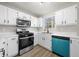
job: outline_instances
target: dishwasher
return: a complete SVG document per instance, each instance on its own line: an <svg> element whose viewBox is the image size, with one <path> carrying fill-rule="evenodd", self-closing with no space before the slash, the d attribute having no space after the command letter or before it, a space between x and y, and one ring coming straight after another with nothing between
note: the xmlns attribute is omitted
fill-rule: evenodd
<svg viewBox="0 0 79 59"><path fill-rule="evenodd" d="M64 57L69 57L70 53L70 38L68 37L56 36L52 36L52 52L57 54L58 55Z"/></svg>

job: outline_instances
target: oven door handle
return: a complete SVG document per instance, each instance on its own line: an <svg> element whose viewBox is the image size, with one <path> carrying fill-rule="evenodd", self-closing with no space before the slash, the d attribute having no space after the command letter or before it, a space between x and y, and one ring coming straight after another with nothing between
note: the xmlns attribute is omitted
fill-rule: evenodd
<svg viewBox="0 0 79 59"><path fill-rule="evenodd" d="M30 37L26 37L22 38L19 38L23 40L24 38L24 40L29 38Z"/></svg>
<svg viewBox="0 0 79 59"><path fill-rule="evenodd" d="M30 36L21 38L19 39L26 39L34 37L35 36Z"/></svg>

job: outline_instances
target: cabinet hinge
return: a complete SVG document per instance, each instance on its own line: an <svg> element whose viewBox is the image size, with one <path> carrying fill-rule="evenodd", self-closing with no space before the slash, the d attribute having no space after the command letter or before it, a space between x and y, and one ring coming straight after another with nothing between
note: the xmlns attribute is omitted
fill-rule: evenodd
<svg viewBox="0 0 79 59"><path fill-rule="evenodd" d="M70 43L72 43L72 40L70 40Z"/></svg>

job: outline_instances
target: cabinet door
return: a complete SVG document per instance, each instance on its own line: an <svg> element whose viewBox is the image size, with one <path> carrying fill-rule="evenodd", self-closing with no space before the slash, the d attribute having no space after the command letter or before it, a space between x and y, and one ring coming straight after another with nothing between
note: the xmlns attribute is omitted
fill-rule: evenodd
<svg viewBox="0 0 79 59"><path fill-rule="evenodd" d="M8 9L8 14L7 25L16 25L17 13L17 11L13 9L9 8Z"/></svg>
<svg viewBox="0 0 79 59"><path fill-rule="evenodd" d="M13 38L8 38L8 55L9 57L16 56L18 53L18 38L16 37L11 37Z"/></svg>
<svg viewBox="0 0 79 59"><path fill-rule="evenodd" d="M71 39L72 41L70 45L70 56L73 57L79 57L79 40L77 39Z"/></svg>
<svg viewBox="0 0 79 59"><path fill-rule="evenodd" d="M42 18L38 18L40 19L37 19L37 27L43 27L44 26L44 22Z"/></svg>
<svg viewBox="0 0 79 59"><path fill-rule="evenodd" d="M50 34L46 34L45 38L46 36L46 48L51 51L52 50L51 46L52 48L52 39Z"/></svg>
<svg viewBox="0 0 79 59"><path fill-rule="evenodd" d="M31 17L31 27L37 27L37 18L33 17Z"/></svg>
<svg viewBox="0 0 79 59"><path fill-rule="evenodd" d="M23 13L18 11L18 18L23 19Z"/></svg>
<svg viewBox="0 0 79 59"><path fill-rule="evenodd" d="M55 24L58 25L62 25L63 23L63 10L56 12L55 19Z"/></svg>
<svg viewBox="0 0 79 59"><path fill-rule="evenodd" d="M5 53L4 55L6 58L7 54L7 42L6 38L2 37L1 39L0 37L0 49L4 49Z"/></svg>
<svg viewBox="0 0 79 59"><path fill-rule="evenodd" d="M70 25L77 24L77 16L75 15L77 15L76 11L77 13L77 8L74 6L69 7L64 9L64 14L65 24Z"/></svg>
<svg viewBox="0 0 79 59"><path fill-rule="evenodd" d="M7 7L0 5L0 24L5 24L6 23L7 15Z"/></svg>
<svg viewBox="0 0 79 59"><path fill-rule="evenodd" d="M38 36L38 42L41 46L43 41L43 36L44 35L40 34Z"/></svg>
<svg viewBox="0 0 79 59"><path fill-rule="evenodd" d="M51 35L47 34L43 34L43 38L44 38L42 42L43 43L43 47L44 47L49 50L51 51Z"/></svg>
<svg viewBox="0 0 79 59"><path fill-rule="evenodd" d="M38 34L34 34L34 46L38 44Z"/></svg>

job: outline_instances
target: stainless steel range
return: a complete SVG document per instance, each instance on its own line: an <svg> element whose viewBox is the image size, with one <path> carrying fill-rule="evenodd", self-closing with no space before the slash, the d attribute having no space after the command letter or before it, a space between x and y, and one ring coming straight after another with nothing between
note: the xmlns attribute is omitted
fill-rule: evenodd
<svg viewBox="0 0 79 59"><path fill-rule="evenodd" d="M27 28L31 26L31 21L27 20L19 19L18 17L17 22L17 31L16 31L19 36L19 55L20 55L32 49L34 44L34 34L28 31L26 31L26 27Z"/></svg>
<svg viewBox="0 0 79 59"><path fill-rule="evenodd" d="M19 35L19 55L21 55L26 52L32 49L34 44L34 34L29 32L30 31L25 31L24 29L21 31L17 32Z"/></svg>

